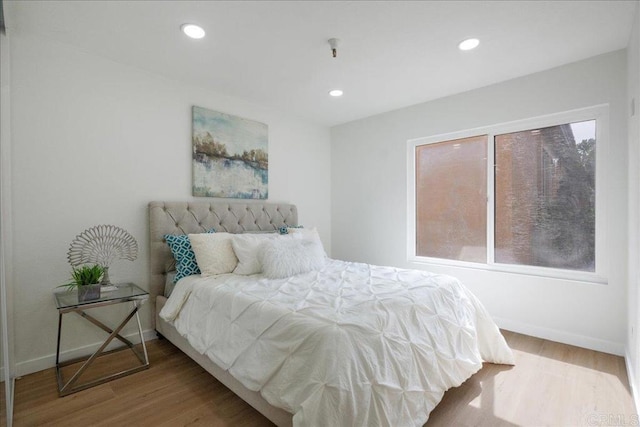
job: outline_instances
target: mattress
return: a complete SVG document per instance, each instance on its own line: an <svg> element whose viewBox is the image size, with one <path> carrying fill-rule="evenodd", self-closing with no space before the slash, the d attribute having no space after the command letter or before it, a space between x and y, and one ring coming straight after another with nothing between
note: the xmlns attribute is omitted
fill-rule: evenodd
<svg viewBox="0 0 640 427"><path fill-rule="evenodd" d="M268 279L260 275L244 276L229 274L210 277L190 276L179 281L159 316L171 323L193 348L230 374L248 389L258 392L270 404L293 414L293 426L363 426L367 425L422 426L446 390L459 385L481 368L483 362L513 364L513 355L499 331L480 302L456 278L421 271L329 260L322 270L276 280Z"/></svg>

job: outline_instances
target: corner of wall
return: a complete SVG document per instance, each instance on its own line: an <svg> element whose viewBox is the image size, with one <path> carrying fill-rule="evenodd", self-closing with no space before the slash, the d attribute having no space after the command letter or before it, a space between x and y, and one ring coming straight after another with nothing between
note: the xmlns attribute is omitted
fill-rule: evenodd
<svg viewBox="0 0 640 427"><path fill-rule="evenodd" d="M628 310L627 341L625 357L628 379L635 404L636 410L640 409L640 380L638 376L640 363L640 343L638 339L638 333L640 329L640 294L638 290L640 283L640 158L640 86L640 1L637 1L633 27L627 49L627 68L628 142L629 157L628 184L629 215L628 222L629 235L628 250L628 276L627 280Z"/></svg>
<svg viewBox="0 0 640 427"><path fill-rule="evenodd" d="M13 349L13 309L9 302L13 299L12 286L12 271L11 264L12 249L11 194L11 147L10 114L11 109L10 82L10 45L9 34L0 30L0 171L0 320L2 343L2 354L0 358L2 362L2 373L0 377L4 382L5 388L7 423L11 427L12 421L15 371Z"/></svg>

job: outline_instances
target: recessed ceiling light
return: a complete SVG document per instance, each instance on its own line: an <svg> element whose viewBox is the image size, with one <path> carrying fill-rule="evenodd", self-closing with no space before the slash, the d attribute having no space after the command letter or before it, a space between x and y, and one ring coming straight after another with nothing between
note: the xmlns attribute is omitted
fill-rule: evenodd
<svg viewBox="0 0 640 427"><path fill-rule="evenodd" d="M459 43L458 48L459 46L459 49L464 51L471 50L477 47L480 43L478 39L474 38L469 38Z"/></svg>
<svg viewBox="0 0 640 427"><path fill-rule="evenodd" d="M181 26L181 30L189 37L195 39L200 39L204 37L205 36L205 32L201 27L194 24L184 24Z"/></svg>
<svg viewBox="0 0 640 427"><path fill-rule="evenodd" d="M343 95L343 91L339 89L334 89L330 91L329 90L329 95L333 97L339 97Z"/></svg>

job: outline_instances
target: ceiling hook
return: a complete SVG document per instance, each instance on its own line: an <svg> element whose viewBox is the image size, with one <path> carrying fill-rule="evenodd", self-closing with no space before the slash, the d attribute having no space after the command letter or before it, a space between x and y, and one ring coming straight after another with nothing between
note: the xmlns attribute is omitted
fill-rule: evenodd
<svg viewBox="0 0 640 427"><path fill-rule="evenodd" d="M336 58L337 56L337 48L340 41L341 40L336 38L332 38L328 40L328 42L331 48L333 58Z"/></svg>

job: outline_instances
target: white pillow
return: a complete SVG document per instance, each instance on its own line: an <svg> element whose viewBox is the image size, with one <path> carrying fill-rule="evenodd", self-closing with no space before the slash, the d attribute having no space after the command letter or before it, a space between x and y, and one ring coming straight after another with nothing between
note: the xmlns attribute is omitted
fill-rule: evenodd
<svg viewBox="0 0 640 427"><path fill-rule="evenodd" d="M292 237L282 237L264 242L260 248L260 259L264 275L269 278L275 279L288 277L321 269L325 263L325 254L321 244L318 241L296 238Z"/></svg>
<svg viewBox="0 0 640 427"><path fill-rule="evenodd" d="M321 246L324 253L326 257L326 252L325 252L318 232L316 228L307 229L303 228L288 228L288 235L294 238L308 240L315 242Z"/></svg>
<svg viewBox="0 0 640 427"><path fill-rule="evenodd" d="M233 272L236 266L238 261L232 247L231 242L233 235L229 233L204 233L200 234L189 234L188 236L199 267L203 276L210 276L220 274Z"/></svg>
<svg viewBox="0 0 640 427"><path fill-rule="evenodd" d="M238 263L233 273L243 275L259 274L262 270L259 258L259 251L261 244L267 240L279 237L277 233L270 233L268 234L237 234L233 236L231 241L233 249L238 260Z"/></svg>

